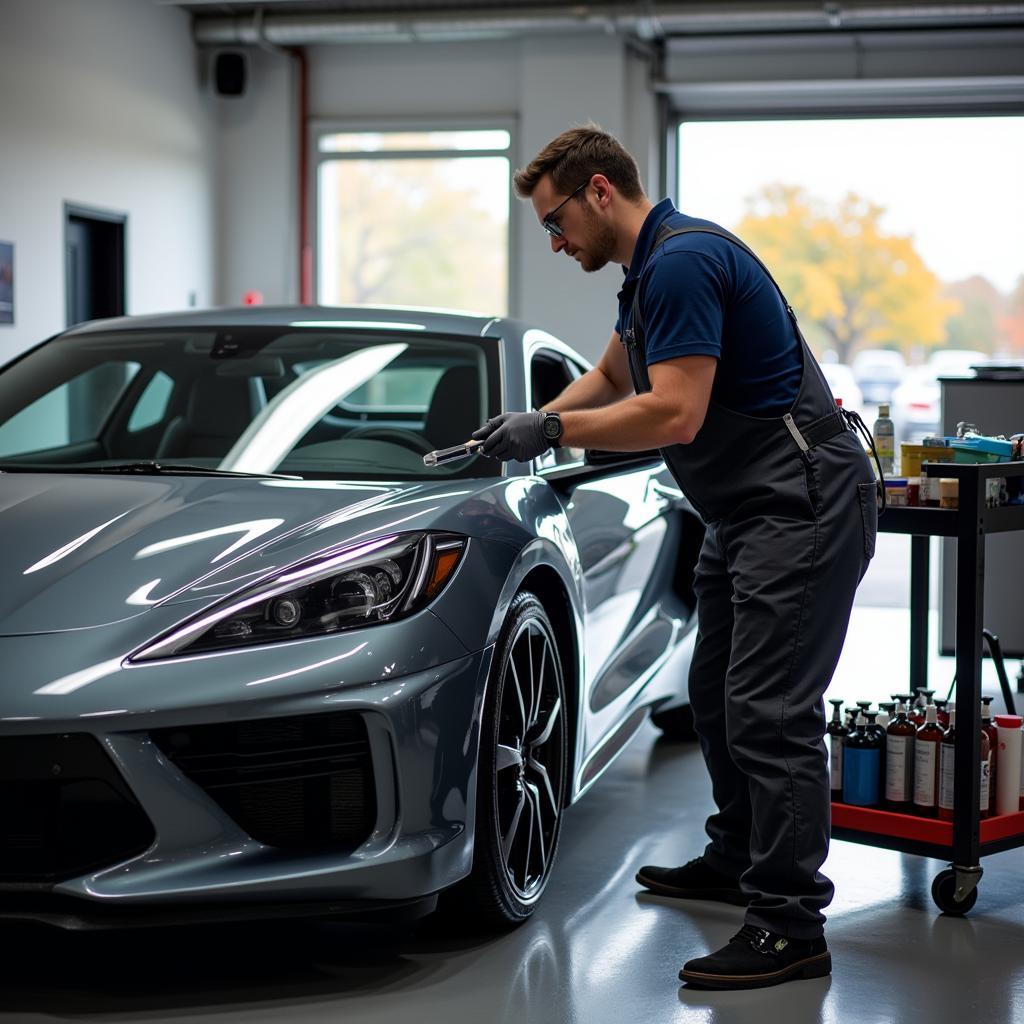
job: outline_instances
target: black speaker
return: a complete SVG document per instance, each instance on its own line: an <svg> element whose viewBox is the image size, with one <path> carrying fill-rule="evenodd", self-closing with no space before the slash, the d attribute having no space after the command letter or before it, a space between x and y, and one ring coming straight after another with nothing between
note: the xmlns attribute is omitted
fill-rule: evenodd
<svg viewBox="0 0 1024 1024"><path fill-rule="evenodd" d="M216 55L214 63L214 83L217 94L224 96L240 96L244 94L246 82L247 65L245 53L235 51L223 51Z"/></svg>

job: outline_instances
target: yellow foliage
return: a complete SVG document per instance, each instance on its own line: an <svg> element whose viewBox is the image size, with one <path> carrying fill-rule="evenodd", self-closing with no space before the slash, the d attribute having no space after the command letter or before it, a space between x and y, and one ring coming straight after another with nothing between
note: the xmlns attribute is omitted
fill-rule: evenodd
<svg viewBox="0 0 1024 1024"><path fill-rule="evenodd" d="M891 347L908 351L914 346L933 347L943 343L945 319L959 312L960 303L943 296L941 282L925 265L910 236L887 234L880 223L885 208L851 192L832 208L795 186L773 183L747 199L747 211L736 230L772 271L798 315L807 338L819 348L832 348L845 363L858 348Z"/></svg>

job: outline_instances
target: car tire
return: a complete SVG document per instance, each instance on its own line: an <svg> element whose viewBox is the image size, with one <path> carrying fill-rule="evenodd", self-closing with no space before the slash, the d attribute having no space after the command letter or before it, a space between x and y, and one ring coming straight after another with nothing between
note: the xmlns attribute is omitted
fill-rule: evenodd
<svg viewBox="0 0 1024 1024"><path fill-rule="evenodd" d="M696 740L697 736L694 726L692 706L688 704L656 712L651 715L651 723L660 730L666 739L676 742L691 742Z"/></svg>
<svg viewBox="0 0 1024 1024"><path fill-rule="evenodd" d="M474 861L471 875L448 893L442 903L484 929L508 928L531 917L548 882L556 854L567 785L568 765L568 736L564 681L556 634L541 602L531 593L523 591L513 599L494 652L483 715L478 770Z"/></svg>

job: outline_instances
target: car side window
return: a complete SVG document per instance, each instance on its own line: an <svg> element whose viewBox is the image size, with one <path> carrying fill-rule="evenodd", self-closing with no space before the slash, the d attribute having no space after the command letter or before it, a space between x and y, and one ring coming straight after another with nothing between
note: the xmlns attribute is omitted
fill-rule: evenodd
<svg viewBox="0 0 1024 1024"><path fill-rule="evenodd" d="M561 354L550 350L540 350L533 355L530 368L531 404L534 409L539 409L553 401L579 374ZM560 447L543 453L536 461L537 470L554 468L579 463L583 460L583 449Z"/></svg>
<svg viewBox="0 0 1024 1024"><path fill-rule="evenodd" d="M161 370L157 370L149 381L132 412L126 429L132 434L156 425L164 419L174 386L171 378Z"/></svg>
<svg viewBox="0 0 1024 1024"><path fill-rule="evenodd" d="M24 407L0 426L0 456L19 455L91 442L97 438L106 420L122 397L141 366L139 362L111 360L94 366L59 384Z"/></svg>

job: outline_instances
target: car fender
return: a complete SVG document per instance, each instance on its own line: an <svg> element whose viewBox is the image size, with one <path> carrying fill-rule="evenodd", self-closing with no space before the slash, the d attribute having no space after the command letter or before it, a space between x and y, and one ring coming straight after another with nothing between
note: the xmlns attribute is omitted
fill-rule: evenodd
<svg viewBox="0 0 1024 1024"><path fill-rule="evenodd" d="M451 585L430 608L471 651L495 645L513 600L531 573L543 568L553 574L567 598L578 675L582 668L583 598L581 561L567 515L551 486L535 476L508 479L498 493L493 493L491 515L498 513L502 528L470 539L467 555ZM482 598L485 594L494 595L488 602Z"/></svg>

